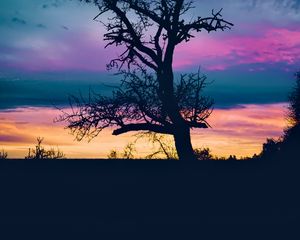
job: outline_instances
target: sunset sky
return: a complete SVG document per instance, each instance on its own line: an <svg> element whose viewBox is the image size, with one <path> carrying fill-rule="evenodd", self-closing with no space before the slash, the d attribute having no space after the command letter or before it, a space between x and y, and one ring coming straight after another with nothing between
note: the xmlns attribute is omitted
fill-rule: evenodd
<svg viewBox="0 0 300 240"><path fill-rule="evenodd" d="M106 30L100 23L92 20L98 13L96 7L73 0L0 0L0 148L8 151L10 157L24 157L28 148L34 145L36 137L41 136L45 138L45 144L62 149L68 158L90 158L105 157L111 148L121 150L127 142L135 140L131 133L117 138L112 136L110 130L105 131L89 144L86 140L78 144L61 123L53 123L53 119L60 114L53 106L68 107L68 94L88 93L89 88L107 95L112 89L106 85L118 85L119 79L106 70L106 65L112 57L116 57L121 50L115 47L104 49L105 42L101 39ZM210 147L214 155L225 156L232 154L239 156L250 156L261 151L262 144L266 138L279 137L287 123L285 119L287 95L294 83L294 73L300 69L300 0L203 0L195 2L196 8L192 10L190 17L210 15L211 9L223 9L223 18L235 24L232 30L208 34L205 32L197 33L192 41L183 44L177 48L174 63L176 75L185 72L196 72L199 66L212 82L205 93L215 99L215 109L209 121L213 129L193 131L193 147ZM146 154L152 149L146 142L139 143L140 153Z"/></svg>

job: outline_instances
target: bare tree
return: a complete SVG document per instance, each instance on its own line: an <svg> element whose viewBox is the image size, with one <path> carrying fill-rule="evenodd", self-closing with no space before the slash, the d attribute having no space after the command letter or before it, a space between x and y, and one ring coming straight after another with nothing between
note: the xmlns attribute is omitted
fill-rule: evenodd
<svg viewBox="0 0 300 240"><path fill-rule="evenodd" d="M200 74L182 75L179 81L174 80L173 65L173 57L176 46L193 38L193 32L199 32L203 30L208 32L229 29L233 24L223 19L220 11L212 11L212 15L204 18L200 17L187 21L186 13L193 8L193 2L184 0L80 0L90 3L94 3L99 9L99 13L94 19L100 21L100 16L107 14L107 19L102 22L107 29L104 38L108 46L122 46L124 50L117 59L112 59L107 68L117 67L124 75L123 86L125 90L118 89L112 98L103 97L99 95L92 97L94 101L83 101L79 98L73 97L73 107L76 103L78 108L73 108L73 113L64 113L60 120L68 120L68 127L81 139L85 136L92 138L98 135L101 130L108 127L118 127L112 134L117 135L133 131L149 131L157 133L173 135L179 158L189 160L195 159L191 142L190 128L208 128L206 119L210 114L211 101L201 96L206 78ZM125 66L128 71L123 71Z"/></svg>

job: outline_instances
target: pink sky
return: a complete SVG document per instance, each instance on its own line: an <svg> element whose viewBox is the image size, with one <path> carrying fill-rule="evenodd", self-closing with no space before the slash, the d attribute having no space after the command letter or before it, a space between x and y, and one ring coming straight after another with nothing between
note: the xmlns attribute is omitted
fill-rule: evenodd
<svg viewBox="0 0 300 240"><path fill-rule="evenodd" d="M289 65L293 65L300 62L300 30L261 26L264 29L257 36L228 34L215 36L203 33L195 39L192 39L189 43L180 45L176 50L174 61L174 66L176 70L182 70L192 67L202 66L207 70L223 70L235 66L258 63L262 64L285 63ZM63 71L67 70L88 71L105 71L106 65L110 59L114 58L121 52L121 48L114 48L104 49L104 44L101 40L98 35L87 32L83 32L84 38L80 38L75 34L70 34L65 36L60 39L33 39L29 38L15 49L12 54L17 55L6 62L6 67L22 69L29 71ZM21 47L24 45L28 46L25 48Z"/></svg>
<svg viewBox="0 0 300 240"><path fill-rule="evenodd" d="M230 67L245 64L255 64L259 63L264 64L268 64L284 62L290 65L299 63L300 57L300 29L294 29L290 30L285 28L279 28L267 26L259 26L262 28L258 36L244 35L233 35L227 34L223 36L219 35L217 39L211 35L206 35L204 34L186 44L180 45L176 51L175 63L174 64L177 69L182 69L202 63L206 69L213 70L223 70Z"/></svg>

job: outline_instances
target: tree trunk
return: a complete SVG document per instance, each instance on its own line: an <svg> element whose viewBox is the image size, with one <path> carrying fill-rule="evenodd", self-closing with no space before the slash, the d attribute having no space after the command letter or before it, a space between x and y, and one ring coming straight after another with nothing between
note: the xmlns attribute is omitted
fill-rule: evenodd
<svg viewBox="0 0 300 240"><path fill-rule="evenodd" d="M173 124L174 130L174 139L177 152L178 156L180 160L191 161L196 159L194 153L191 142L190 129L185 122L185 121L181 115L177 100L174 94L174 77L172 68L172 64L168 65L170 66L164 68L163 74L159 75L158 74L158 78L160 86L160 90L159 94L166 112L170 118Z"/></svg>
<svg viewBox="0 0 300 240"><path fill-rule="evenodd" d="M189 161L197 160L196 159L193 149L191 141L190 130L188 127L183 127L185 128L178 128L175 130L174 139L177 152L178 156L180 160Z"/></svg>

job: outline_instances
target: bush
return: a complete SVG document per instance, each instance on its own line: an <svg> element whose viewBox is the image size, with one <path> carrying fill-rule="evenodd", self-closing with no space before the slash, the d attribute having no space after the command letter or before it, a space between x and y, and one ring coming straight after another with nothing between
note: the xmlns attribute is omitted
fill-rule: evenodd
<svg viewBox="0 0 300 240"><path fill-rule="evenodd" d="M201 149L195 149L194 152L195 155L198 160L213 160L213 155L212 157L211 152L209 148L205 148Z"/></svg>
<svg viewBox="0 0 300 240"><path fill-rule="evenodd" d="M121 153L114 149L110 151L110 152L107 156L108 159L112 160L121 159L125 159L130 160L128 159L133 159L135 158L134 154L136 151L134 143L128 143L123 150L123 152Z"/></svg>

